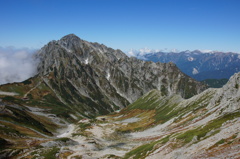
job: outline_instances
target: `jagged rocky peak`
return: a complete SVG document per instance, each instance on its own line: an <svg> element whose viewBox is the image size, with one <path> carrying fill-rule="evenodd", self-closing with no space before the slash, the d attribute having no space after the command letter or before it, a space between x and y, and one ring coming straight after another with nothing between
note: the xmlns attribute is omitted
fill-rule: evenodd
<svg viewBox="0 0 240 159"><path fill-rule="evenodd" d="M96 42L94 43L86 41L81 39L75 35L74 34L70 34L65 36L58 41L59 46L60 45L68 51L73 53L77 53L81 55L82 52L82 55L86 55L84 54L89 52L88 51L92 52L96 51L99 54L109 55L109 53L111 53L110 55L113 55L117 57L117 58L121 58L127 56L119 50L115 50L106 46L102 44L100 44ZM87 55L89 55L88 53Z"/></svg>
<svg viewBox="0 0 240 159"><path fill-rule="evenodd" d="M77 41L81 40L79 37L74 34L69 34L65 36L60 39L60 41L65 41L66 42L73 41Z"/></svg>
<svg viewBox="0 0 240 159"><path fill-rule="evenodd" d="M156 63L148 61L145 61L134 58L130 58L121 51L110 48L98 43L93 43L83 40L72 34L70 34L57 41L52 41L41 49L39 53L41 60L38 68L39 72L39 76L44 77L45 82L64 100L65 98L65 103L71 103L75 105L85 102L86 103L80 105L85 105L86 110L90 110L86 107L93 107L88 103L87 105L85 100L95 103L98 108L90 108L97 112L92 112L92 114L103 114L98 112L101 109L110 112L117 109L122 108L133 102L144 94L153 89L161 90L162 95L180 94L183 98L188 98L203 91L206 87L202 84L185 75L172 63ZM62 92L67 92L71 97L71 99L66 97ZM82 99L79 98L81 95Z"/></svg>
<svg viewBox="0 0 240 159"><path fill-rule="evenodd" d="M40 63L39 72L46 72L45 68L46 69L52 65L53 65L54 61L56 62L56 59L59 59L65 56L68 56L72 58L78 58L82 64L83 63L88 64L94 62L94 64L105 63L109 61L114 62L122 58L126 58L127 57L122 51L113 49L105 46L105 45L97 43L92 43L81 39L75 35L73 34L69 34L57 41L51 41L40 50L39 55L40 56L42 60L40 61L44 61L49 64L47 65L43 65L46 67L43 67Z"/></svg>
<svg viewBox="0 0 240 159"><path fill-rule="evenodd" d="M83 50L87 47L91 47L91 49L95 49L99 47L101 45L99 44L94 46L90 43L81 39L75 35L74 34L70 34L65 36L64 37L57 41L57 42L61 47L65 49L69 52L72 53L79 54L83 53L83 55L85 51ZM81 50L82 52L79 51Z"/></svg>

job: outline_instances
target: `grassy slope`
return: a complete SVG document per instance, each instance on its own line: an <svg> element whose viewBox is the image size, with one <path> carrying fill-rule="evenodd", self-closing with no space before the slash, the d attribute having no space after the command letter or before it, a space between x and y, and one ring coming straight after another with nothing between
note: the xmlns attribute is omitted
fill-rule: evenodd
<svg viewBox="0 0 240 159"><path fill-rule="evenodd" d="M181 118L186 114L190 112L194 112L197 113L198 111L202 111L202 109L207 105L201 104L211 99L212 93L210 92L202 96L200 96L197 100L193 100L185 105L180 104L185 100L183 99L178 95L166 96L162 96L160 91L156 90L153 90L148 93L124 109L122 110L117 114L116 114L112 116L117 116L121 115L123 116L118 119L121 120L133 117L138 117L146 119L144 120L140 120L143 122L140 122L131 124L129 124L134 126L134 129L129 128L129 130L141 130L151 127L155 125L162 124L172 119L176 119L175 120L180 122ZM193 120L194 116L190 119Z"/></svg>
<svg viewBox="0 0 240 159"><path fill-rule="evenodd" d="M168 128L168 134L153 140L149 138L149 143L141 146L133 150L126 154L125 158L143 158L155 150L163 145L169 144L171 140L176 139L175 143L170 146L174 149L190 143L191 143L196 135L198 141L208 138L207 133L213 131L212 135L218 133L221 126L226 121L234 119L240 116L238 112L231 114L226 114L216 119L209 122L205 125L200 127L194 127L190 129L181 129L190 125L197 121L210 115L207 110L206 107L216 91L208 90L199 95L186 100L182 99L179 95L165 96L159 91L153 90L148 93L118 113L111 114L110 117L119 117L115 120L123 120L133 118L137 118L141 119L137 122L130 123L125 126L123 125L117 129L118 132L127 133L142 131L160 124L163 124L173 119L173 123ZM42 138L45 140L49 140L41 134L51 136L51 134L58 126L46 118L33 114L24 106L37 107L45 109L47 113L56 114L56 116L68 121L74 122L74 119L69 115L72 114L80 118L75 107L70 107L59 100L59 99L51 89L41 79L33 78L21 83L0 86L0 91L13 92L20 94L16 96L0 96L5 104L5 109L10 112L0 116L0 124L3 125L0 130L0 139L4 146L2 149L7 148L13 148L20 150L29 147L29 143L25 141L34 137ZM38 146L42 141L38 140L34 141L32 140L31 146ZM27 96L28 100L21 100L28 91L29 93ZM224 141L218 141L215 146L217 146ZM53 150L49 150L51 154L57 150L53 148ZM10 107L17 104L18 108ZM229 142L234 142L233 140L229 140Z"/></svg>
<svg viewBox="0 0 240 159"><path fill-rule="evenodd" d="M145 95L129 106L118 113L111 116L116 117L120 116L119 120L130 119L128 118L138 117L142 119L137 122L128 124L128 126L119 128L119 131L131 133L129 132L142 131L152 127L159 124L162 124L174 118L174 122L168 127L168 135L158 138L154 138L153 141L136 148L131 151L125 155L125 158L144 158L152 152L158 148L164 145L170 145L170 148L173 149L179 148L187 144L191 144L195 136L196 138L195 143L203 140L209 137L218 133L222 124L226 122L240 117L240 113L236 112L228 114L224 114L213 120L211 120L204 125L196 127L184 128L194 123L211 115L206 108L215 91L207 91L203 93L198 96L188 100L184 100L177 96L163 97L159 91L154 90ZM233 139L228 142L234 143L239 139L233 140ZM172 145L170 141L175 140ZM207 133L211 132L210 135ZM150 137L148 140L151 141ZM217 144L214 146L218 146Z"/></svg>
<svg viewBox="0 0 240 159"><path fill-rule="evenodd" d="M2 111L0 108L0 139L7 139L7 143L2 150L9 148L14 151L19 149L19 153L22 149L29 148L28 140L32 142L34 147L38 145L43 141L32 139L36 137L42 140L52 140L51 138L58 128L64 125L59 125L50 119L48 115L52 116L56 116L60 120L59 124L63 124L67 122L71 123L75 123L81 119L85 116L83 112L87 111L85 103L91 106L97 103L91 103L92 101L82 96L77 96L82 99L82 104L72 105L66 104L65 99L72 99L73 101L76 100L72 98L68 98L69 95L67 91L76 92L75 88L68 86L64 86L68 89L58 90L59 89L50 88L48 84L42 78L34 77L20 83L6 84L0 86L0 91L14 93L18 94L13 96L5 95L0 95L0 104L4 106ZM31 109L42 109L40 114L33 113ZM52 79L51 75L45 78ZM93 117L90 112L88 117ZM101 113L105 114L104 109ZM60 94L56 94L56 90Z"/></svg>
<svg viewBox="0 0 240 159"><path fill-rule="evenodd" d="M21 83L8 84L0 86L0 90L6 92L13 92L18 93L18 95L12 96L0 95L1 103L3 109L0 112L0 138L6 139L8 143L3 146L2 150L9 148L15 151L20 151L30 146L38 146L41 142L49 140L53 134L60 126L46 116L52 114L61 120L60 123L64 124L64 121L74 122L74 119L68 114L75 114L76 111L72 110L61 102L56 96L52 90L40 79L36 78L32 78ZM43 115L32 112L31 107L34 109L42 109L41 113L45 114L43 117ZM24 95L28 92L26 101L23 99Z"/></svg>

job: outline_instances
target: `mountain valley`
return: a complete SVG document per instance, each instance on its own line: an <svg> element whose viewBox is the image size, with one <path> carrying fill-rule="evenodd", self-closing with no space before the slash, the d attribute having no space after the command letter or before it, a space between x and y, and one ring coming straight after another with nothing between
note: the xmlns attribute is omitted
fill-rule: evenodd
<svg viewBox="0 0 240 159"><path fill-rule="evenodd" d="M37 74L33 77L22 82L0 85L0 158L44 158L48 159L55 158L67 159L82 158L132 158L136 159L143 158L159 159L159 157L168 158L240 158L240 73L235 73L222 88L209 88L203 83L197 81L181 72L174 63L156 63L126 56L122 51L109 48L102 44L88 42L79 38L75 34L70 34L57 41L51 41L40 50L36 56L40 61Z"/></svg>

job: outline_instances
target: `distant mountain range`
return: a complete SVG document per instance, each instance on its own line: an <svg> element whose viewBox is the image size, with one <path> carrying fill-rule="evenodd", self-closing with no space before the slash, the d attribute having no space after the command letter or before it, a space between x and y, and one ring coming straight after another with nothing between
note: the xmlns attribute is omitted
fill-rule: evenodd
<svg viewBox="0 0 240 159"><path fill-rule="evenodd" d="M222 79L206 79L202 81L204 83L210 87L213 88L220 88L225 85L228 81L228 79L224 79L226 78Z"/></svg>
<svg viewBox="0 0 240 159"><path fill-rule="evenodd" d="M157 52L144 54L142 53L136 54L136 57L147 61L160 62L164 63L171 62L175 63L180 69L182 71L193 78L199 81L201 81L207 79L224 79L222 78L228 79L235 73L239 72L240 70L240 54L236 53L228 52L228 53L212 51L206 52L204 52L197 50L193 51L183 51L178 53L172 52Z"/></svg>

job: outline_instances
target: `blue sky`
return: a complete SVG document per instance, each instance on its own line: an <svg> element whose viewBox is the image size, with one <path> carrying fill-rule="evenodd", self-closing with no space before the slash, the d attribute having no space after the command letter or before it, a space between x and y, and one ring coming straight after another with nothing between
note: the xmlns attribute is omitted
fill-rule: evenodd
<svg viewBox="0 0 240 159"><path fill-rule="evenodd" d="M19 48L23 47L36 48L40 48L51 40L56 40L67 34L73 33L85 40L102 43L115 49L119 49L126 51L132 48L137 49L145 47L156 49L165 49L192 50L199 49L204 50L208 49L212 50L240 52L240 0L0 0L0 47L13 46Z"/></svg>

